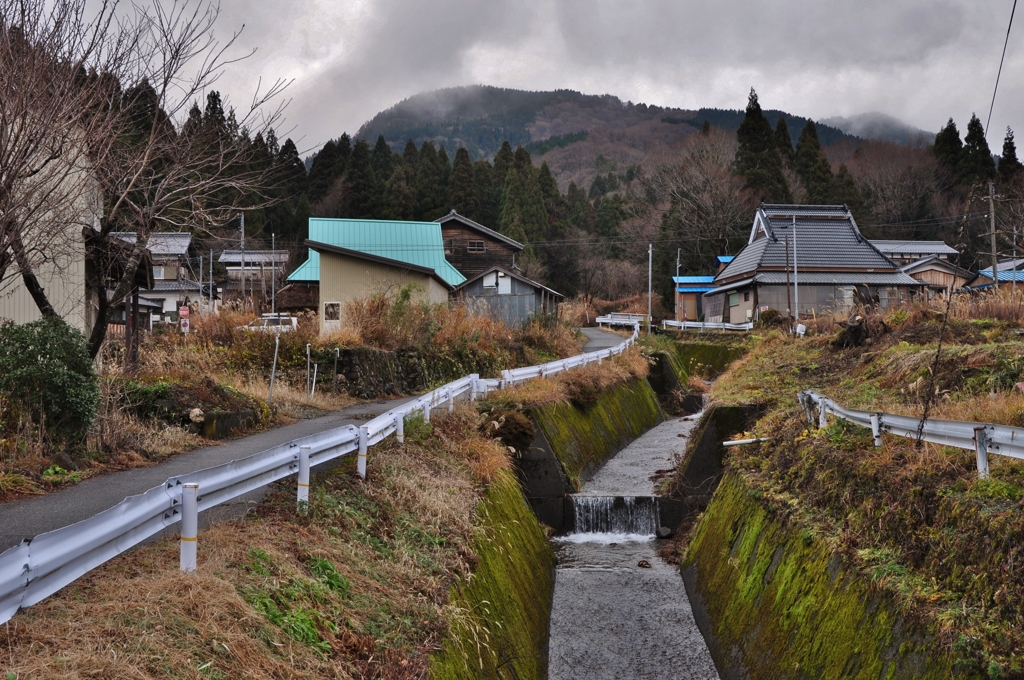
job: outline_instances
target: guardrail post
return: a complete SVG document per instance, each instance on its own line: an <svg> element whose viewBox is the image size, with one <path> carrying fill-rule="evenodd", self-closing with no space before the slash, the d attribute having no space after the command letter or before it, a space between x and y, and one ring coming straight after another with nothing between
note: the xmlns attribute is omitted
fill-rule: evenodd
<svg viewBox="0 0 1024 680"><path fill-rule="evenodd" d="M477 385L478 377L475 375L470 375L470 401L475 403L477 399Z"/></svg>
<svg viewBox="0 0 1024 680"><path fill-rule="evenodd" d="M808 423L808 427L812 427L814 423L810 396L803 392L799 392L798 395L798 400L805 413Z"/></svg>
<svg viewBox="0 0 1024 680"><path fill-rule="evenodd" d="M366 475L368 440L368 431L365 425L359 428L359 434L357 466L357 473L361 479L365 479Z"/></svg>
<svg viewBox="0 0 1024 680"><path fill-rule="evenodd" d="M974 429L975 435L975 444L979 479L986 480L990 478L987 450L988 437L986 428L980 427Z"/></svg>
<svg viewBox="0 0 1024 680"><path fill-rule="evenodd" d="M874 444L875 447L880 447L882 444L882 440L880 428L880 415L876 413L870 415L870 419L873 436Z"/></svg>
<svg viewBox="0 0 1024 680"><path fill-rule="evenodd" d="M430 421L431 411L432 393L431 395L424 404L423 412L424 416L424 422L429 423Z"/></svg>
<svg viewBox="0 0 1024 680"><path fill-rule="evenodd" d="M180 570L185 573L195 573L197 566L198 501L198 484L194 483L183 484L181 492L182 496L180 547Z"/></svg>
<svg viewBox="0 0 1024 680"><path fill-rule="evenodd" d="M307 445L301 445L299 451L299 465L297 485L297 504L299 512L304 512L308 506L309 498L310 474L310 460L311 446Z"/></svg>
<svg viewBox="0 0 1024 680"><path fill-rule="evenodd" d="M446 389L446 397L448 408L448 412L452 413L454 409L454 395L453 391L450 387Z"/></svg>
<svg viewBox="0 0 1024 680"><path fill-rule="evenodd" d="M405 413L400 413L396 415L396 437L399 444L404 444L405 438L404 428L405 418Z"/></svg>
<svg viewBox="0 0 1024 680"><path fill-rule="evenodd" d="M819 397L818 405L819 413L819 423L818 425L821 430L827 427L827 419L826 415L827 407L826 408L827 401L825 397Z"/></svg>

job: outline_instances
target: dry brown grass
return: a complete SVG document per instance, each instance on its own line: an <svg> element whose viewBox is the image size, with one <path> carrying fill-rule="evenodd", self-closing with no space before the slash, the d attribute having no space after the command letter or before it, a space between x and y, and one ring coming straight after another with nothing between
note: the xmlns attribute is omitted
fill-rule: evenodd
<svg viewBox="0 0 1024 680"><path fill-rule="evenodd" d="M294 490L288 482L259 507L254 518L215 525L199 534L199 571L192 576L179 574L177 542L171 538L114 559L44 602L16 616L0 633L0 670L22 678L101 678L114 680L142 678L425 678L428 654L438 647L455 612L446 604L449 586L458 578L467 576L475 559L470 547L474 534L474 511L482 485L499 469L508 469L510 460L502 447L478 435L480 419L471 405L460 405L453 414L438 414L430 425L411 426L405 447L389 441L371 452L367 482L353 480L349 463L317 481L307 515L295 514ZM272 601L290 616L307 616L320 643L304 643L289 635L289 624L275 625L257 603ZM313 567L316 560L326 560L349 585L346 591L328 588Z"/></svg>
<svg viewBox="0 0 1024 680"><path fill-rule="evenodd" d="M950 317L971 320L976 319L990 319L1018 323L1024 322L1024 285L1017 290L1005 289L994 291L985 291L970 295L955 295L950 304ZM946 310L946 303L942 301L932 301L932 307L942 311Z"/></svg>

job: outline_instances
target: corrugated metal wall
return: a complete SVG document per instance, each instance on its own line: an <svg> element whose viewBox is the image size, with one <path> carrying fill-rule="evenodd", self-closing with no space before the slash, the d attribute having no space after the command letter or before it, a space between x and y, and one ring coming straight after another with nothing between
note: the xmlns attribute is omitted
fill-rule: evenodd
<svg viewBox="0 0 1024 680"><path fill-rule="evenodd" d="M484 288L482 278L472 282L462 290L462 299L472 314L486 316L513 326L524 322L537 313L540 308L540 292L532 286L510 276L511 284L511 294L498 294L496 288Z"/></svg>

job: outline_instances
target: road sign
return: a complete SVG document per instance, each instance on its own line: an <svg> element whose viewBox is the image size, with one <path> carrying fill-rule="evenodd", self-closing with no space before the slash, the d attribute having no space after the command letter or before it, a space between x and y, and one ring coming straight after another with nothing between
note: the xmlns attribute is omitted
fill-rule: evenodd
<svg viewBox="0 0 1024 680"><path fill-rule="evenodd" d="M179 317L182 319L188 319L189 317L190 311L188 306L182 306L179 310Z"/></svg>
<svg viewBox="0 0 1024 680"><path fill-rule="evenodd" d="M186 317L181 317L180 320L180 327L182 332L187 334L190 330L190 320Z"/></svg>

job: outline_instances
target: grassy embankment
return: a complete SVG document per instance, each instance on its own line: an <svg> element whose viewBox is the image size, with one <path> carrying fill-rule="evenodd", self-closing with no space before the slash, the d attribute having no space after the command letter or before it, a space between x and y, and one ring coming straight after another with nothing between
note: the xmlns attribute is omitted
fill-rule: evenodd
<svg viewBox="0 0 1024 680"><path fill-rule="evenodd" d="M925 394L934 394L930 417L1024 426L1024 394L1014 386L1024 377L1024 343L1014 331L1020 311L1019 301L983 300L976 303L959 302L946 328L939 369L931 380L943 314L933 309L900 310L871 319L872 337L863 346L843 348L833 344L838 329L829 319L810 324L813 336L797 340L778 331L757 331L754 349L712 386L712 397L725 404L762 403L768 409L749 435L770 438L771 442L729 449L728 466L775 517L791 524L811 542L821 541L861 572L873 591L886 593L897 601L901 614L936 632L943 653L953 657L959 670L984 673L993 678L1024 677L1024 479L1024 464L1010 458L991 456L992 480L978 481L974 453L885 435L883 447L874 448L869 431L833 418L826 429L810 428L797 400L797 391L814 388L848 407L921 416Z"/></svg>
<svg viewBox="0 0 1024 680"><path fill-rule="evenodd" d="M6 653L0 656L0 671L21 680L34 677L173 678L542 678L553 579L553 555L512 474L515 459L507 443L493 438L496 412L460 404L452 415L436 412L430 424L415 420L408 422L404 447L391 440L371 450L367 482L354 478L351 458L332 472L316 477L307 514L295 513L293 480L287 480L246 519L217 525L199 533L199 572L183 576L177 569L177 541L166 540L116 558L44 602L19 614L0 632ZM622 358L547 380L500 393L506 400L490 404L492 409L572 400L572 394L607 388L643 374L647 363L633 351Z"/></svg>
<svg viewBox="0 0 1024 680"><path fill-rule="evenodd" d="M192 332L185 336L173 328L143 336L138 368L130 373L123 372L123 347L117 338L110 338L102 359L100 408L88 439L78 448L57 453L48 443L46 431L15 416L0 394L0 501L57 488L102 472L154 464L163 458L207 444L193 419L228 412L249 412L249 427L260 428L321 414L357 403L342 390L333 394L331 374L335 348L370 347L383 350L415 352L421 357L428 383L439 384L474 371L490 377L503 369L577 354L580 344L574 330L563 324L540 320L517 330L446 305L430 306L380 296L354 302L349 311L350 329L337 335L318 336L315 316L302 318L298 332L281 334L272 407L266 401L276 336L239 330L253 316L224 309L218 316L192 315ZM306 394L306 346L308 342L312 363L320 365L315 395Z"/></svg>

